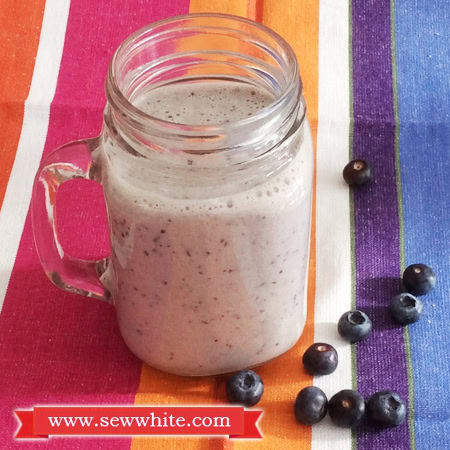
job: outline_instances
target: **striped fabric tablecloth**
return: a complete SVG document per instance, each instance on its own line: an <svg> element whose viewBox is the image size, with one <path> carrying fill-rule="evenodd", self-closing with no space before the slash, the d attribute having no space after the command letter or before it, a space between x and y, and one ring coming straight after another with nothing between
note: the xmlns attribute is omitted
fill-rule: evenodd
<svg viewBox="0 0 450 450"><path fill-rule="evenodd" d="M307 324L301 340L290 352L258 370L267 387L261 406L265 412L260 424L265 439L256 442L198 438L51 439L44 442L20 442L21 448L90 449L212 449L229 448L300 449L450 449L450 156L450 3L445 0L257 0L133 0L2 0L0 6L0 299L0 449L9 449L20 445L12 439L18 426L12 410L40 404L207 404L225 402L223 378L185 379L161 373L143 365L126 349L119 334L113 308L107 304L60 291L47 280L39 264L33 241L29 211L32 181L42 156L66 141L99 134L105 100L103 84L109 59L120 42L134 30L161 18L190 12L215 11L256 18L286 37L298 54L315 144L316 163ZM333 427L328 418L310 429L296 423L291 409L297 392L305 385L318 385L330 396L342 388L355 388L367 396L379 389L394 389L408 404L408 420L398 428L381 431L362 426L356 433ZM102 195L99 187L80 182L64 187L61 197L71 209L61 207L59 220L64 234L63 245L75 256L99 257L108 251ZM385 307L400 288L400 276L406 264L425 262L437 271L438 287L424 298L425 316L417 323L404 329L393 324ZM340 364L334 375L312 379L302 370L301 355L314 340L332 343L339 352ZM356 306L369 313L375 326L370 340L352 347L339 339L335 324L342 313ZM343 166L354 156L372 161L376 180L368 187L350 192L340 177Z"/></svg>

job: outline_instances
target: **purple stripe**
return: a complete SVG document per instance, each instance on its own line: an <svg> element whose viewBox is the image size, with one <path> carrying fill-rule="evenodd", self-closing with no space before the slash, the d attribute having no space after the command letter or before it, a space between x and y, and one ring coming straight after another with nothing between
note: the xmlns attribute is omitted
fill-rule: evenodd
<svg viewBox="0 0 450 450"><path fill-rule="evenodd" d="M392 296L400 292L400 239L395 168L395 127L393 101L390 7L390 0L353 0L352 20L353 81L354 134L353 141L353 157L370 161L374 170L374 181L368 186L354 190L356 281L356 306L372 318L374 329L370 339L356 346L358 391L366 398L380 390L390 389L397 392L406 402L408 398L408 380L403 333L403 329L392 322L387 307ZM409 449L409 438L408 425L405 421L399 428L380 431L366 425L360 428L357 435L358 449Z"/></svg>

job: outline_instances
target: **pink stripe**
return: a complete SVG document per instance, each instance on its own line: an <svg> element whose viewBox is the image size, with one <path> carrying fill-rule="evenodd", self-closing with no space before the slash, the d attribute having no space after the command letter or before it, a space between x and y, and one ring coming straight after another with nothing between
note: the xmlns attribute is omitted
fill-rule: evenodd
<svg viewBox="0 0 450 450"><path fill-rule="evenodd" d="M30 219L28 216L0 320L0 396L1 400L0 423L0 448L12 448L17 423L13 415L13 409L31 407L37 404L132 404L139 383L141 363L125 348L116 324L114 309L107 304L60 291L47 280L40 266L34 247ZM115 49L128 34L151 22L169 16L188 12L189 0L173 0L169 2L108 0L97 1L83 0L72 0L64 50L56 93L51 109L51 117L44 155L67 141L99 134L105 100L103 84L108 63ZM60 197L73 204L72 210L61 214L60 224L72 243L66 247L72 255L96 257L107 250L107 242L103 237L105 221L100 189L91 190L90 182L72 189L68 185ZM53 439L44 444L46 448L121 449L130 447L130 439ZM35 448L36 442L22 443L23 448ZM94 241L98 241L95 249L89 249ZM87 195L93 195L85 200L79 201Z"/></svg>

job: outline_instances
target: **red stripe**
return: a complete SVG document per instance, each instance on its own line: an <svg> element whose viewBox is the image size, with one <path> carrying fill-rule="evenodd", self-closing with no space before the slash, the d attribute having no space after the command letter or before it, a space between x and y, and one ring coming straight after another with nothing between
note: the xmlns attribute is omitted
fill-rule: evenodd
<svg viewBox="0 0 450 450"><path fill-rule="evenodd" d="M262 23L263 19L264 4L264 0L247 0L247 18Z"/></svg>
<svg viewBox="0 0 450 450"><path fill-rule="evenodd" d="M132 404L139 382L141 364L125 347L118 330L113 307L101 302L60 291L47 280L40 266L34 247L30 220L28 216L0 320L0 384L2 391L2 409L0 417L0 447L7 448L13 445L13 436L17 427L13 414L14 408L25 408L38 404ZM155 2L125 2L121 0L104 0L100 2L85 0L72 0L64 50L55 98L51 108L50 121L45 153L66 141L97 134L100 130L105 99L103 86L108 63L116 47L127 35L144 25L167 16L187 12L186 0L161 3ZM89 210L84 209L89 201L79 202L85 194L84 188L78 188L65 198L74 203L70 215L73 227L66 227L72 242L76 241L77 247L71 247L72 253L78 253L85 247L89 249L96 240L104 243L102 230L97 227L96 232L88 232L81 225L98 220L102 213L95 209L102 205L98 190ZM45 448L121 449L130 447L130 439L114 439L100 440L58 439L49 440ZM26 443L22 448L34 448L35 443ZM91 257L95 250L87 250Z"/></svg>

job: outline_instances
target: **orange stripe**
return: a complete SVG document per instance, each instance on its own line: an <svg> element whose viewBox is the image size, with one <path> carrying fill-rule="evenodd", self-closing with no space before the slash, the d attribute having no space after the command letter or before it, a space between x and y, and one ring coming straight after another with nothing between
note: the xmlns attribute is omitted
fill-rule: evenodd
<svg viewBox="0 0 450 450"><path fill-rule="evenodd" d="M162 373L151 368L144 364L142 370L139 388L135 400L135 404L196 404L226 403L224 396L224 377L186 378ZM151 448L157 450L175 449L190 450L231 450L233 446L231 441L221 438L214 439L196 438L154 438L150 440L145 438L132 438L131 450L141 450ZM247 11L246 2L235 0L224 2L220 0L191 0L189 13L202 12L218 12L245 16Z"/></svg>
<svg viewBox="0 0 450 450"><path fill-rule="evenodd" d="M135 405L142 405L149 404L156 405L171 404L182 405L197 405L210 403L214 393L214 379L209 377L207 378L193 378L181 377L164 373L151 368L144 364L142 368L140 383L135 399ZM180 449L187 450L191 449L200 450L209 450L209 444L207 439L201 438L132 438L131 449L136 450L141 450L150 448L155 450Z"/></svg>
<svg viewBox="0 0 450 450"><path fill-rule="evenodd" d="M39 42L40 32L45 4L45 0L18 1L14 0L2 0L0 8L0 64L2 68L0 76L0 209L2 204L13 163L22 127L24 111L24 104L29 92Z"/></svg>
<svg viewBox="0 0 450 450"><path fill-rule="evenodd" d="M261 442L235 442L235 449L247 448L270 449L311 449L311 428L299 425L295 420L293 413L293 403L298 392L302 387L313 384L312 377L303 371L301 358L306 348L314 341L314 311L316 264L316 247L315 230L316 226L315 187L316 173L314 173L312 232L308 281L308 315L304 333L295 347L286 354L258 370L265 383L266 389L263 399L259 405L265 411L260 423L264 438ZM286 0L281 3L277 0L264 0L263 23L276 31L290 43L296 52L299 61L308 109L308 116L313 136L314 148L316 147L318 108L318 36L319 4L318 0Z"/></svg>
<svg viewBox="0 0 450 450"><path fill-rule="evenodd" d="M247 11L247 2L243 0L191 0L189 13L212 12L223 13L242 16L246 17Z"/></svg>
<svg viewBox="0 0 450 450"><path fill-rule="evenodd" d="M315 186L313 196L313 212L308 297L308 317L302 338L294 348L277 360L257 370L266 382L266 392L260 406L265 409L265 414L260 422L265 438L261 441L231 441L227 439L191 439L185 438L151 439L133 438L131 449L138 450L150 448L154 449L231 450L235 448L254 447L272 449L277 447L309 449L311 444L311 429L299 426L295 421L292 409L296 393L304 386L312 384L312 378L303 372L301 366L301 356L306 348L313 340L315 283ZM315 147L316 143L318 108L318 2L310 0L290 0L285 2L281 9L277 0L234 0L226 2L219 0L191 0L189 12L220 12L262 19L265 24L282 34L292 45L298 56L301 66L308 69L301 72L308 106L308 113ZM140 384L136 398L136 404L165 404L169 403L182 404L225 403L224 377L195 379L178 377L162 373L143 365ZM290 23L286 23L285 17L290 17Z"/></svg>

